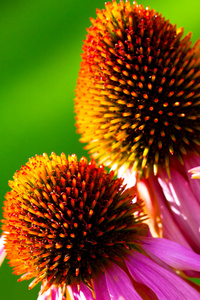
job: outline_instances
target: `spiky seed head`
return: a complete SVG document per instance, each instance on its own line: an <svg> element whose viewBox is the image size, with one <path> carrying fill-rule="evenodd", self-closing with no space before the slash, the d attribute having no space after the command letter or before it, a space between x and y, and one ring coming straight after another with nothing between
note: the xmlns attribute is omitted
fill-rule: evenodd
<svg viewBox="0 0 200 300"><path fill-rule="evenodd" d="M140 247L140 237L147 235L147 225L141 222L146 218L142 211L141 201L131 202L135 196L135 189L125 189L122 179L113 179L114 172L107 174L103 166L97 167L94 159L87 164L87 159L83 157L78 162L75 155L67 157L63 154L57 156L53 153L49 158L46 154L31 158L25 166L15 173L14 180L9 183L11 191L6 194L6 201L4 202L3 227L5 234L5 247L10 264L14 269L15 274L22 275L19 281L35 277L29 287L33 287L42 280L44 286L42 293L53 285L65 288L68 284L75 284L79 285L81 281L92 287L92 276L98 276L98 272L102 272L110 260L118 262L123 260L127 253L131 249Z"/></svg>
<svg viewBox="0 0 200 300"><path fill-rule="evenodd" d="M118 168L124 165L147 174L153 170L156 175L159 166L164 166L168 171L170 158L175 157L182 161L183 156L192 151L199 153L200 133L199 111L200 107L200 39L191 47L191 32L183 38L183 28L178 29L158 13L134 2L132 7L129 1L118 3L114 0L105 4L105 9L97 11L97 20L91 19L92 25L89 29L83 47L82 61L76 91L75 107L76 117L76 124L78 131L82 136L80 141L89 144L84 148L89 150L92 157L109 166Z"/></svg>

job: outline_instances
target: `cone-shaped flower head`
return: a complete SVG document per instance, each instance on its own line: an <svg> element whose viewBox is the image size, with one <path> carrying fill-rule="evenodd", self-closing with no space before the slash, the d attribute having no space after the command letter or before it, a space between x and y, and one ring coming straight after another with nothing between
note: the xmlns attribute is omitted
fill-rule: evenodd
<svg viewBox="0 0 200 300"><path fill-rule="evenodd" d="M178 29L158 13L134 2L132 7L129 1L118 3L114 0L105 4L105 9L97 11L97 20L91 19L92 25L88 30L88 34L84 42L81 66L76 92L75 109L78 132L82 134L81 141L88 144L85 149L89 149L92 156L107 165L119 167L124 165L148 174L152 169L156 175L159 166L163 166L168 170L170 157L174 155L182 162L183 156L190 151L195 151L199 153L198 146L200 142L200 124L199 120L200 98L200 59L199 40L191 47L191 33L183 38L183 28Z"/></svg>
<svg viewBox="0 0 200 300"><path fill-rule="evenodd" d="M12 190L6 194L6 200L4 204L4 212L3 229L5 233L5 247L10 264L14 269L15 274L22 275L19 281L35 277L29 287L34 287L39 281L48 282L44 287L43 292L53 285L61 287L68 285L79 285L83 282L92 288L92 279L98 272L102 272L109 261L122 261L127 253L128 249L136 249L140 238L147 235L147 225L142 223L144 219L140 201L132 203L134 196L134 189L125 190L122 179L113 179L114 172L107 174L103 166L97 167L94 161L87 162L86 158L82 158L78 162L75 155L67 157L63 154L57 156L53 153L50 158L46 155L31 158L28 163L15 173L14 180L8 183Z"/></svg>
<svg viewBox="0 0 200 300"><path fill-rule="evenodd" d="M6 194L6 200L4 204L3 236L0 241L0 261L3 257L5 251L10 264L14 269L15 274L22 275L19 281L35 277L29 287L33 288L39 281L43 282L38 300L54 299L59 300L76 300L85 299L89 300L138 299L159 299L166 300L173 297L177 299L199 300L198 286L184 280L175 273L174 269L181 271L200 271L200 256L189 249L168 240L151 238L147 225L143 222L146 218L142 210L141 200L137 198L134 187L126 190L122 179L113 179L114 172L107 173L102 165L98 167L93 159L89 164L84 156L79 162L75 155L66 157L63 153L58 157L54 153L49 157L45 154L30 159L26 165L16 172L13 179L10 183L11 191ZM1 246L4 238L5 249Z"/></svg>

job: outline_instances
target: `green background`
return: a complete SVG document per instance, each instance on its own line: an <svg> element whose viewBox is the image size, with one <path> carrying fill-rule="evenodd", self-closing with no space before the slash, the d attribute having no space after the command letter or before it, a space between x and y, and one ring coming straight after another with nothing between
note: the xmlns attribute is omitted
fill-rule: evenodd
<svg viewBox="0 0 200 300"><path fill-rule="evenodd" d="M79 143L79 137L76 133L74 114L74 105L73 100L80 62L81 47L86 34L86 28L90 26L89 17L95 17L96 8L102 9L105 1L99 0L14 0L0 0L0 174L1 178L0 199L2 207L5 193L9 190L7 183L14 173L22 165L26 163L29 157L46 152L48 156L53 150L57 155L64 151L67 155L76 153L79 158L87 153L83 149L83 145ZM170 0L166 1L154 0L149 1L141 0L138 4L148 5L161 13L174 24L185 28L185 34L191 31L193 32L192 41L196 41L199 37L199 20L200 0ZM7 300L37 299L37 295L40 288L40 284L28 292L28 282L17 283L17 276L12 275L12 270L5 261L0 270L0 299ZM0 218L2 218L2 211L0 211Z"/></svg>

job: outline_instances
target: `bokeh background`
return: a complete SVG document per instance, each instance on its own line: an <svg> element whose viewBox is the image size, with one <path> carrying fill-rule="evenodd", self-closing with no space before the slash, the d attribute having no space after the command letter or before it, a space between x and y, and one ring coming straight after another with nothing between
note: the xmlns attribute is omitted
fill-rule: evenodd
<svg viewBox="0 0 200 300"><path fill-rule="evenodd" d="M76 134L73 99L81 58L81 52L82 44L86 34L86 28L90 26L89 17L95 17L96 8L104 8L104 0L19 0L0 0L0 178L0 203L2 208L5 193L9 190L8 181L19 167L26 163L29 157L46 152L48 156L53 150L57 154L64 152L68 154L76 153L79 158L87 154L79 140L80 135ZM141 0L137 3L153 8L179 27L185 27L185 34L191 31L193 32L192 41L195 42L200 36L200 22L199 18L200 0L170 0L166 1L154 0ZM12 270L5 261L0 270L0 300L21 300L25 299L36 300L40 288L40 284L30 291L28 289L29 282L17 282L18 277L12 274ZM0 210L0 220L2 217L2 210Z"/></svg>

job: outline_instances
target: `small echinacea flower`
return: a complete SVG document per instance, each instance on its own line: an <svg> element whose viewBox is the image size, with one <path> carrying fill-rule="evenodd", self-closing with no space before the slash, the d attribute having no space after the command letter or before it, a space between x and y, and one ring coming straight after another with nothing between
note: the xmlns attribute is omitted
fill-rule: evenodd
<svg viewBox="0 0 200 300"><path fill-rule="evenodd" d="M163 299L199 299L200 295L194 283L189 284L182 278L177 275L175 270L182 271L189 270L200 271L200 256L192 251L174 242L158 238L152 238L149 233L148 227L143 221L147 218L143 213L142 201L137 197L134 188L127 189L123 184L123 179L114 179L114 172L107 173L103 166L97 166L93 159L87 164L87 159L83 157L78 161L75 155L66 157L63 153L58 157L53 152L50 158L46 155L33 157L17 172L9 183L11 191L6 194L6 199L4 203L3 226L6 253L10 264L14 269L14 273L22 276L18 281L34 278L29 286L31 290L37 283L42 282L42 288L38 300L62 300L66 299L81 300L98 300Z"/></svg>
<svg viewBox="0 0 200 300"><path fill-rule="evenodd" d="M91 156L108 166L120 171L120 175L127 170L126 178L128 183L133 185L135 179L134 170L136 173L137 185L154 223L154 231L161 236L180 242L200 253L200 212L199 183L192 183L187 173L190 168L200 165L200 113L200 57L199 40L191 46L191 32L183 38L183 28L178 29L153 9L145 8L134 1L132 6L129 1L122 1L118 3L114 0L105 4L105 9L97 11L97 20L91 19L92 24L84 41L82 59L76 91L75 107L77 128L81 136L81 141L87 144L85 149L90 149Z"/></svg>

